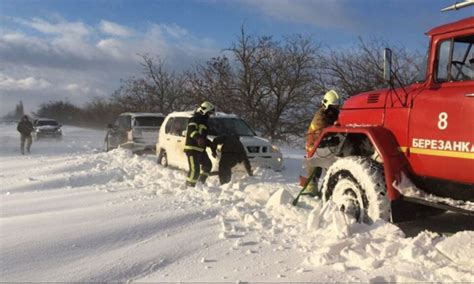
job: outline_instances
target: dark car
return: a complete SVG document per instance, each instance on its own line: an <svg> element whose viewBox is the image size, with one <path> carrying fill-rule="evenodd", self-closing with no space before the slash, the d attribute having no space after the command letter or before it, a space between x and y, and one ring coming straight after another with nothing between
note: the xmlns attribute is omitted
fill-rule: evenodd
<svg viewBox="0 0 474 284"><path fill-rule="evenodd" d="M43 118L39 118L34 121L34 135L37 141L38 140L44 138L54 138L59 140L62 139L62 128L61 130L62 125L57 122L57 121L53 119Z"/></svg>

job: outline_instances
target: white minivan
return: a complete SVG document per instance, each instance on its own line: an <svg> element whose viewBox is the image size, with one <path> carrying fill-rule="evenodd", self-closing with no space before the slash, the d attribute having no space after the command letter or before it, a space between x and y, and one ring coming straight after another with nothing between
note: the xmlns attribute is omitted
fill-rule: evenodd
<svg viewBox="0 0 474 284"><path fill-rule="evenodd" d="M233 129L240 136L240 140L243 144L252 167L259 166L273 169L277 171L282 170L282 155L278 147L274 146L266 139L258 136L248 125L245 121L237 116L223 113L216 113L216 115L210 117L208 124L209 128L208 137L211 140L220 135L224 129ZM164 166L171 166L186 170L188 170L188 164L186 155L184 152L187 125L194 112L173 112L166 117L161 128L156 147L156 152L158 156L158 163ZM216 172L218 168L218 161L212 157L209 147L207 150L213 165L212 172Z"/></svg>

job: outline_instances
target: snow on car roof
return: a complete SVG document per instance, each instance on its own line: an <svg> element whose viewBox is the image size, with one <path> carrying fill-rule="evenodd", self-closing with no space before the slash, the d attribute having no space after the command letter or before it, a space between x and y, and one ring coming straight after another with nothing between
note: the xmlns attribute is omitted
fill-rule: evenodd
<svg viewBox="0 0 474 284"><path fill-rule="evenodd" d="M165 116L161 113L154 113L138 112L126 112L119 115L131 115L132 117L147 116L154 116L163 117Z"/></svg>
<svg viewBox="0 0 474 284"><path fill-rule="evenodd" d="M215 116L213 117L226 117L233 118L237 118L239 117L235 114L230 114L222 112L217 112Z"/></svg>
<svg viewBox="0 0 474 284"><path fill-rule="evenodd" d="M191 117L194 113L194 111L185 111L181 112L173 112L168 115L169 116L175 117L179 116L186 117ZM210 117L213 118L220 117L227 118L238 118L240 117L234 114L230 114L222 112L215 112L217 113L213 116Z"/></svg>

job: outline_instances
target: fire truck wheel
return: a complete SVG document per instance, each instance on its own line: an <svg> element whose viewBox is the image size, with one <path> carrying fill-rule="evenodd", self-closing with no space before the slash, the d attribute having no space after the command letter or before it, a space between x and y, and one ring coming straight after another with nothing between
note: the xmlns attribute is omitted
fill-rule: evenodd
<svg viewBox="0 0 474 284"><path fill-rule="evenodd" d="M372 223L378 219L389 220L390 214L390 203L386 195L386 188L383 167L371 159L364 157L346 157L340 159L330 166L324 178L322 190L322 195L324 202L331 200L345 213L361 223Z"/></svg>

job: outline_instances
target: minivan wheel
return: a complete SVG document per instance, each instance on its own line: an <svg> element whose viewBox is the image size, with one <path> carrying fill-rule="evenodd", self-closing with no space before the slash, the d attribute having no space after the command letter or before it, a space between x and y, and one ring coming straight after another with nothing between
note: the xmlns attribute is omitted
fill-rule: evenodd
<svg viewBox="0 0 474 284"><path fill-rule="evenodd" d="M158 156L157 163L164 167L167 167L168 165L167 154L165 150L161 150L159 155Z"/></svg>
<svg viewBox="0 0 474 284"><path fill-rule="evenodd" d="M346 157L340 159L330 166L324 178L322 192L322 196L324 201L332 200L338 207L343 212L356 220L357 222L370 224L379 219L389 220L390 216L390 204L386 192L386 187L384 174L382 166L369 158L361 157Z"/></svg>

